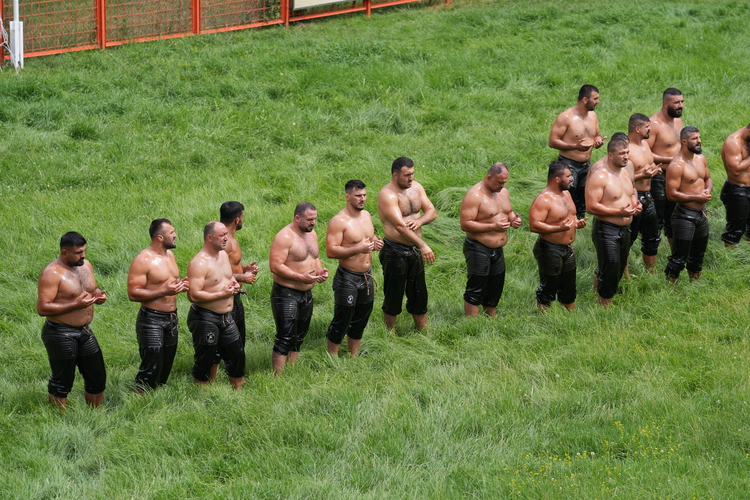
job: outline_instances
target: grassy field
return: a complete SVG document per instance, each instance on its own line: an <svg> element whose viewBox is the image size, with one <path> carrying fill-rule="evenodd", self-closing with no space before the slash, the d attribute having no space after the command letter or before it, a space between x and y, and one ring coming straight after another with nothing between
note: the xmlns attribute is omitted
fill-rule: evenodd
<svg viewBox="0 0 750 500"><path fill-rule="evenodd" d="M455 0L451 5L419 5L292 26L123 46L117 49L29 59L20 75L8 69L0 74L0 223L6 236L0 243L0 423L0 498L44 499L299 498L311 499L524 498L747 498L750 479L748 243L727 251L719 239L725 215L718 194L725 177L719 154L724 137L748 123L749 1L585 2ZM559 112L574 104L578 88L586 82L599 86L602 101L597 109L603 135L625 130L630 113L658 111L663 90L674 85L685 93L685 124L698 126L716 188L710 209L711 236L702 281L667 286L663 274L668 247L662 242L656 276L645 273L636 250L631 255L632 278L608 311L599 307L591 287L595 258L588 228L581 231L575 245L579 264L578 311L569 315L558 306L542 316L535 309L536 268L527 221L528 206L545 183L546 166L556 154L546 146L550 125ZM272 282L267 263L270 242L301 200L318 205L321 241L327 220L343 207L343 184L352 177L367 182L372 213L377 192L389 180L391 160L402 155L415 159L417 176L438 208L439 218L423 231L438 259L427 271L431 310L429 332L415 332L408 317L400 317L395 337L385 330L377 308L365 333L361 359L325 355L325 332L333 310L330 281L315 288L316 312L299 363L275 379L269 366L274 330L268 299ZM171 218L179 236L176 254L182 273L201 245L203 224L218 217L220 203L235 199L246 205L246 227L237 235L248 263L257 259L262 271L246 299L248 335L248 382L241 392L232 391L225 379L206 390L191 385L192 344L185 322L189 303L180 296L181 342L169 386L144 396L135 395L132 383L139 363L134 327L137 306L126 299L126 274L131 259L148 244L148 222L157 217ZM110 299L97 309L93 327L102 346L110 378L101 411L86 408L79 376L65 416L48 406L46 392L49 368L40 335L43 320L35 314L36 280L45 265L57 257L59 237L68 230L80 231L89 241L87 255ZM495 160L510 165L510 197L525 220L506 245L508 277L496 320L463 318L465 271L458 218L460 199Z"/></svg>

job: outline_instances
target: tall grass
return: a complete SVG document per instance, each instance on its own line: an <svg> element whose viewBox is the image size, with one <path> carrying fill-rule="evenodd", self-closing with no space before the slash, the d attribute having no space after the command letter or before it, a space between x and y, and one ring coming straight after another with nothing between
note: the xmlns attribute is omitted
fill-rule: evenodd
<svg viewBox="0 0 750 500"><path fill-rule="evenodd" d="M0 73L0 224L4 230L0 281L0 498L744 498L750 454L748 308L748 245L727 251L719 240L725 214L717 194L725 178L719 155L722 139L748 122L748 1L597 2L562 4L541 0L525 2L465 0L446 6L412 6L291 26L123 46L116 49L28 59L23 73ZM585 82L599 86L603 102L597 108L603 135L625 130L629 114L656 112L663 89L676 85L686 96L685 123L699 127L716 190L709 207L711 237L702 282L667 286L662 273L669 247L661 245L657 275L646 274L635 249L631 256L632 277L609 310L600 309L591 286L595 260L589 229L581 230L575 246L579 262L577 312L568 315L560 306L541 316L535 309L536 268L527 224L511 233L506 249L507 281L497 320L463 318L462 301L465 274L457 212L463 194L495 160L509 164L511 200L524 219L555 153L546 146L550 124ZM440 217L423 231L438 260L427 271L430 300L430 331L414 331L410 318L400 316L395 337L384 329L377 308L363 339L360 359L327 356L324 335L334 307L329 282L315 288L316 313L299 362L274 379L269 364L274 331L268 300L271 284L266 255L274 234L291 220L295 204L309 200L318 206L321 240L328 220L343 206L343 184L352 177L367 182L372 213L377 192L388 180L391 160L410 155ZM185 322L188 302L180 297L181 341L169 386L141 397L132 390L138 359L134 328L137 306L126 299L126 274L131 259L148 244L147 227L152 218L170 217L179 235L176 256L182 272L201 245L203 224L218 217L220 203L234 198L246 205L246 227L237 235L248 262L258 259L262 274L247 296L248 368L246 388L234 393L224 381L206 389L191 385L192 346ZM97 308L93 327L102 345L110 379L101 412L84 406L79 376L64 416L46 402L47 358L39 338L42 321L34 312L37 275L57 254L58 238L67 230L79 230L89 241L87 253L110 300Z"/></svg>

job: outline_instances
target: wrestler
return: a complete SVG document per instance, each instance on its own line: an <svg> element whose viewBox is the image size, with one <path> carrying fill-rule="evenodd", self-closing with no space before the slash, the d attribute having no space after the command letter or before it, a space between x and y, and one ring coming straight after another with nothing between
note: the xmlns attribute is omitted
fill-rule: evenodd
<svg viewBox="0 0 750 500"><path fill-rule="evenodd" d="M666 176L666 170L672 159L680 150L680 132L683 127L682 115L684 104L684 98L681 92L675 88L669 88L664 91L661 110L650 116L651 124L650 138L646 140L652 152L655 164L664 172L654 176L651 181L651 194L654 201L660 228L664 228L664 233L671 243L672 236L671 221L671 215L674 205L667 197L665 188Z"/></svg>
<svg viewBox="0 0 750 500"><path fill-rule="evenodd" d="M412 315L416 328L423 329L427 327L427 315L428 293L425 280L424 262L432 263L435 259L434 253L422 238L422 226L430 223L438 216L422 185L414 180L414 163L410 158L398 157L391 165L392 180L380 190L377 204L379 217L384 227L384 245L379 256L383 271L384 281L384 302L382 306L386 327L391 330L395 329L397 316L401 313L404 290L407 298L406 309Z"/></svg>
<svg viewBox="0 0 750 500"><path fill-rule="evenodd" d="M744 234L745 240L750 240L750 224L748 224L748 218L750 211L750 124L729 135L722 146L721 155L727 177L720 196L725 207L727 224L722 239L727 247L736 246Z"/></svg>
<svg viewBox="0 0 750 500"><path fill-rule="evenodd" d="M594 85L584 85L580 88L576 105L562 112L556 119L552 126L548 143L549 147L559 151L558 161L563 161L571 169L572 179L569 189L577 210L578 219L585 217L586 209L585 187L589 171L592 148L600 148L606 138L601 136L597 116L594 110L599 102L599 91Z"/></svg>
<svg viewBox="0 0 750 500"><path fill-rule="evenodd" d="M234 279L231 265L225 249L228 242L228 232L224 224L213 221L204 226L204 246L190 262L187 275L189 281L188 298L192 303L187 320L188 327L192 334L195 353L192 372L195 383L206 385L210 384L212 368L217 350L225 363L225 369L233 388L240 389L244 383L245 361L245 353L239 331L232 315L234 297L240 290L240 284Z"/></svg>
<svg viewBox="0 0 750 500"><path fill-rule="evenodd" d="M317 218L317 210L311 203L303 202L297 205L294 212L294 220L278 232L271 245L269 262L274 281L270 301L276 327L276 337L272 354L272 365L276 376L281 375L286 362L294 363L298 358L301 345L309 329L313 311L313 299L311 290L316 283L321 283L328 278L328 270L323 268L320 260L317 235L314 229Z"/></svg>
<svg viewBox="0 0 750 500"><path fill-rule="evenodd" d="M39 278L37 309L38 314L47 318L42 330L42 337L47 353L52 373L49 378L48 389L50 403L64 410L67 404L67 397L72 388L77 366L84 380L85 399L88 404L97 408L101 405L106 383L106 371L101 350L96 338L89 325L94 317L94 305L103 304L107 299L106 292L98 288L94 277L92 264L85 259L86 241L78 232L68 232L60 239L60 256L44 268Z"/></svg>
<svg viewBox="0 0 750 500"><path fill-rule="evenodd" d="M178 266L171 250L176 247L175 241L177 236L169 219L157 219L151 222L149 230L151 244L134 258L130 266L127 283L128 296L131 301L142 303L136 321L136 332L141 362L135 381L137 391L142 392L166 384L171 371L177 349L178 339L177 294L188 291L188 278L180 279Z"/></svg>
<svg viewBox="0 0 750 500"><path fill-rule="evenodd" d="M463 249L467 265L468 278L464 296L464 310L466 316L476 317L481 303L486 316L495 317L497 305L501 297L505 279L505 264L503 248L507 241L507 231L509 227L518 228L521 224L521 218L512 210L509 193L505 186L508 180L508 168L504 163L498 162L492 165L483 179L469 190L463 199L460 211L460 220L461 228L466 234Z"/></svg>
<svg viewBox="0 0 750 500"><path fill-rule="evenodd" d="M681 149L668 166L666 180L666 191L668 199L676 203L672 217L673 238L672 249L665 272L668 280L672 283L676 282L682 270L686 267L691 280L700 278L703 260L707 246L709 234L709 227L705 212L705 206L710 201L713 185L707 165L706 157L702 155L702 148L699 130L695 127L689 126L682 129L680 136Z"/></svg>
<svg viewBox="0 0 750 500"><path fill-rule="evenodd" d="M637 195L642 206L642 210L639 214L635 215L631 224L631 246L634 244L639 234L641 235L641 248L642 258L646 269L653 273L655 269L658 249L660 242L660 231L654 202L651 193L651 181L653 177L662 173L661 168L654 163L653 156L647 142L650 136L650 119L645 115L638 112L630 116L628 131L629 143L629 159L632 164Z"/></svg>
<svg viewBox="0 0 750 500"><path fill-rule="evenodd" d="M374 282L371 272L372 252L380 250L383 246L383 241L375 235L370 213L364 209L366 201L366 186L362 181L354 179L347 182L345 186L346 207L329 221L326 236L326 253L328 258L339 259L339 265L333 281L334 299L334 316L327 331L328 351L332 354L337 354L344 336L347 336L347 349L352 357L357 357L363 333L373 308L374 300Z"/></svg>
<svg viewBox="0 0 750 500"><path fill-rule="evenodd" d="M610 305L626 266L630 243L630 224L634 215L640 213L641 205L634 187L633 173L628 169L629 159L629 139L624 133L615 133L608 143L606 159L592 175L586 188L587 211L595 217L592 232L592 239L597 252L598 272L596 285L600 304L606 307Z"/></svg>
<svg viewBox="0 0 750 500"><path fill-rule="evenodd" d="M572 176L569 168L564 162L556 161L549 164L547 185L533 201L529 213L529 226L531 231L540 234L533 250L534 256L538 263L540 282L536 292L537 306L541 312L550 308L551 302L557 298L564 307L571 311L575 309L576 287L576 261L574 251L571 245L575 240L576 230L585 227L588 218L577 219L576 208L568 189Z"/></svg>
<svg viewBox="0 0 750 500"><path fill-rule="evenodd" d="M236 201L229 201L222 204L220 208L220 222L224 224L227 229L228 242L225 250L229 258L235 280L242 286L243 283L252 284L256 281L258 271L257 262L246 265L241 264L242 252L236 238L236 232L243 228L244 218L244 205ZM234 295L232 313L244 347L246 342L246 330L244 306L241 297L247 293L241 289L239 293ZM215 381L220 355L217 350L211 374L211 381Z"/></svg>

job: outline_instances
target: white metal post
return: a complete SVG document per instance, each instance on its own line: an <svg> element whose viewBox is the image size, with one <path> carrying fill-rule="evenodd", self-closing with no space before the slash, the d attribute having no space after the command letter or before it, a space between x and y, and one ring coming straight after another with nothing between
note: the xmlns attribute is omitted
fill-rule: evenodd
<svg viewBox="0 0 750 500"><path fill-rule="evenodd" d="M23 24L19 19L19 0L14 0L13 9L14 7L14 20L10 22L10 41L11 61L15 68L24 68L24 59L23 28Z"/></svg>

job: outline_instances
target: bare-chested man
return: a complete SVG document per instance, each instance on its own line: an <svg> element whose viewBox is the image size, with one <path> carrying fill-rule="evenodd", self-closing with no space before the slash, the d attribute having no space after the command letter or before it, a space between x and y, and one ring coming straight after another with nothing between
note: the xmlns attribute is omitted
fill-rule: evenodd
<svg viewBox="0 0 750 500"><path fill-rule="evenodd" d="M660 240L660 232L657 213L651 193L651 183L653 177L662 173L661 168L655 164L653 156L647 142L650 136L650 119L645 115L637 112L630 117L628 129L629 145L629 159L633 166L635 186L639 200L642 206L642 211L634 216L631 226L631 247L640 233L642 258L645 266L650 272L654 272Z"/></svg>
<svg viewBox="0 0 750 500"><path fill-rule="evenodd" d="M257 278L258 268L255 261L246 266L241 263L242 252L236 238L236 232L243 228L244 218L244 205L237 201L229 201L222 204L220 208L220 222L226 226L228 239L226 250L235 279L242 287L242 283L253 284ZM245 312L242 297L246 292L241 289L239 293L234 295L232 313L244 347L246 342L246 335ZM217 350L211 375L211 381L215 381L220 355Z"/></svg>
<svg viewBox="0 0 750 500"><path fill-rule="evenodd" d="M641 205L634 187L633 173L628 169L629 159L629 140L625 133L615 133L608 143L606 159L600 160L601 166L597 168L590 178L586 188L587 211L595 217L592 233L592 238L597 254L598 267L597 288L600 304L606 307L610 304L616 292L626 266L630 243L630 226L633 216L641 212Z"/></svg>
<svg viewBox="0 0 750 500"><path fill-rule="evenodd" d="M680 150L680 132L683 127L682 117L684 102L684 98L681 92L675 88L669 88L664 91L661 110L651 116L651 129L650 136L647 142L652 152L655 164L664 172L653 177L651 183L651 192L655 205L660 227L664 229L665 236L671 241L672 236L671 221L671 215L675 205L667 198L665 185L666 181L666 170L672 159Z"/></svg>
<svg viewBox="0 0 750 500"><path fill-rule="evenodd" d="M722 239L726 246L733 246L738 244L743 236L750 241L750 226L748 222L750 211L750 124L728 136L722 147L721 154L727 176L727 179L722 189L720 197L725 207L727 224Z"/></svg>
<svg viewBox="0 0 750 500"><path fill-rule="evenodd" d="M106 372L101 349L89 325L94 315L94 304L102 304L107 300L106 293L98 288L93 273L93 266L85 259L86 241L78 232L68 232L60 239L60 256L43 269L39 279L37 309L38 315L47 317L42 333L42 339L46 348L52 373L48 384L49 402L63 409L67 403L67 397L72 388L77 365L84 380L85 401L93 407L101 406L106 382Z"/></svg>
<svg viewBox="0 0 750 500"><path fill-rule="evenodd" d="M239 331L232 315L234 297L240 290L240 284L234 279L231 265L225 250L228 242L228 232L224 223L213 221L204 226L204 246L190 262L187 274L189 281L188 298L192 302L187 321L188 327L192 334L195 353L192 373L195 383L207 385L211 382L211 374L217 350L225 363L225 368L231 384L235 389L240 389L244 383L245 361L245 353Z"/></svg>
<svg viewBox="0 0 750 500"><path fill-rule="evenodd" d="M706 157L702 155L702 148L699 130L695 127L689 126L682 129L680 136L681 149L668 166L666 178L666 191L668 199L676 203L672 216L672 227L673 231L672 254L669 258L665 273L670 282L675 283L685 266L691 279L699 279L709 236L709 226L705 212L705 206L710 201L713 185L707 165Z"/></svg>
<svg viewBox="0 0 750 500"><path fill-rule="evenodd" d="M538 308L543 311L549 308L556 297L567 310L575 310L576 286L576 261L574 251L571 245L575 240L576 230L585 227L588 218L577 219L575 206L568 190L572 177L569 167L562 161L554 161L549 165L547 186L532 202L529 215L530 231L540 234L533 251L539 269L540 283L536 293Z"/></svg>
<svg viewBox="0 0 750 500"><path fill-rule="evenodd" d="M167 383L177 350L178 338L177 294L188 291L188 278L180 279L178 266L171 250L176 247L176 233L169 219L157 219L151 222L149 230L151 244L134 258L129 269L127 285L129 299L134 302L140 302L141 306L136 321L136 332L141 360L139 370L135 378L136 390L142 392Z"/></svg>
<svg viewBox="0 0 750 500"><path fill-rule="evenodd" d="M364 209L366 201L366 185L360 180L353 179L347 182L345 186L346 207L329 221L326 236L326 252L328 257L340 260L333 282L334 298L334 316L327 333L328 351L333 354L337 354L343 338L347 336L347 348L352 357L357 357L363 333L373 308L374 300L374 282L371 272L372 252L380 250L383 246L383 241L375 235L370 213Z"/></svg>
<svg viewBox="0 0 750 500"><path fill-rule="evenodd" d="M508 168L504 163L498 162L493 164L482 181L472 187L464 197L461 205L460 218L461 229L466 233L463 249L467 265L468 278L464 296L464 307L465 315L475 318L481 304L486 316L495 317L497 305L502 295L505 278L505 264L503 248L507 242L507 231L509 227L518 228L521 224L521 218L512 210L509 193L505 186L508 180Z"/></svg>
<svg viewBox="0 0 750 500"><path fill-rule="evenodd" d="M321 283L328 278L328 270L323 268L320 260L317 235L314 229L317 218L317 209L310 203L304 202L296 205L293 222L281 229L274 238L270 251L269 263L274 282L270 298L272 311L276 326L276 337L272 354L272 365L276 375L281 375L287 361L291 364L297 360L301 345L308 332L313 312L313 299L311 290L316 283Z"/></svg>
<svg viewBox="0 0 750 500"><path fill-rule="evenodd" d="M599 102L599 91L594 85L583 85L579 91L577 104L560 114L552 125L548 143L549 147L559 151L558 161L563 161L571 169L572 179L569 189L577 211L577 218L584 218L586 213L585 187L589 171L592 148L600 148L606 138L601 136L597 116L594 110Z"/></svg>
<svg viewBox="0 0 750 500"><path fill-rule="evenodd" d="M423 187L414 180L414 163L410 158L399 157L391 164L392 180L381 189L378 198L378 213L384 227L384 244L379 257L382 266L384 278L384 302L382 306L386 327L391 330L395 329L397 316L401 313L404 290L407 298L406 309L412 316L417 328L422 329L427 328L427 315L428 293L425 280L424 262L432 263L435 259L434 251L423 241L421 227L435 220L437 214Z"/></svg>

